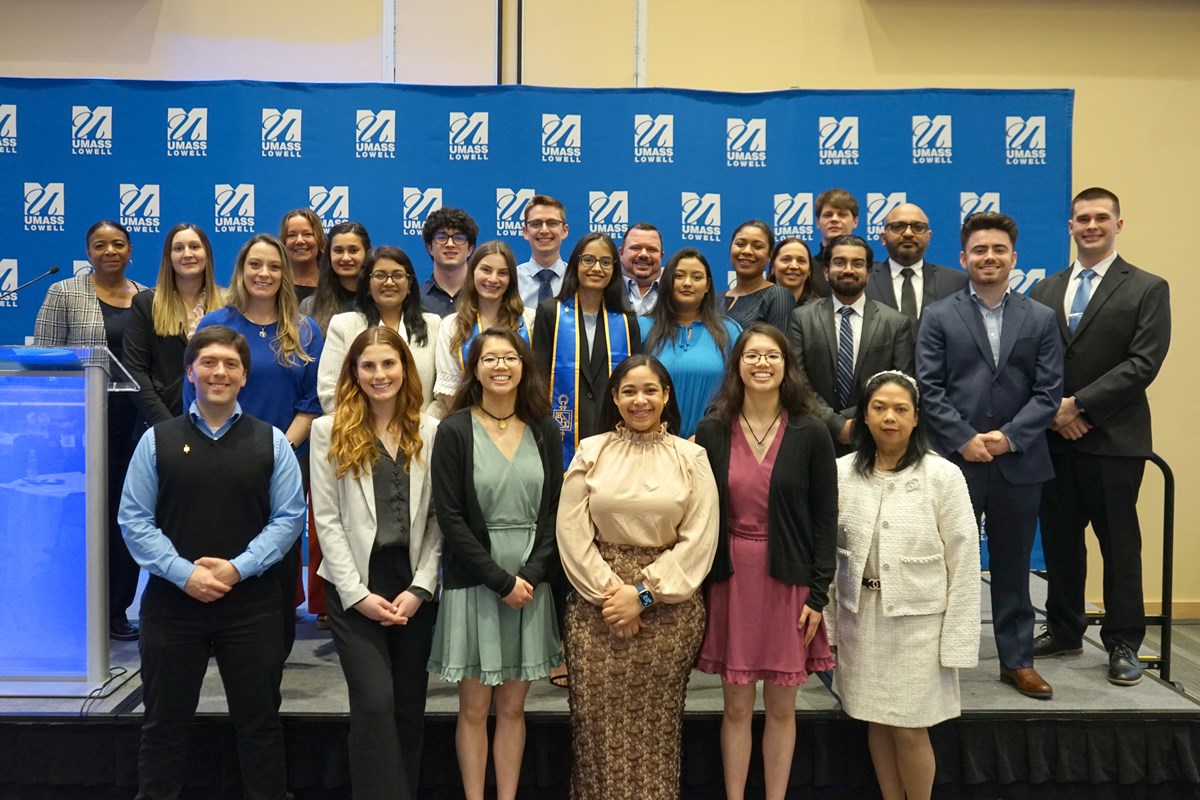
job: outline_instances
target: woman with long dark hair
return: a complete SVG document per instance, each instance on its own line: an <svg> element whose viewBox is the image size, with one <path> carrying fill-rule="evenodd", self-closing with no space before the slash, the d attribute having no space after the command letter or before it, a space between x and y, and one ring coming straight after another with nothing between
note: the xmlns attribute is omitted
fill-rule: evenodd
<svg viewBox="0 0 1200 800"><path fill-rule="evenodd" d="M349 693L351 786L355 798L417 798L428 674L425 669L431 646L442 541L431 503L430 458L437 422L421 414L422 392L409 349L394 330L378 326L363 331L351 344L338 380L336 411L313 422L312 505L322 543L321 576L337 589L328 595L330 625Z"/></svg>
<svg viewBox="0 0 1200 800"><path fill-rule="evenodd" d="M721 508L717 554L707 582L708 625L697 669L721 676L724 700L721 737L726 796L738 800L744 796L751 751L751 727L758 681L762 681L766 714L762 747L767 800L781 800L787 792L795 740L795 704L797 691L811 673L834 667L822 619L833 571L837 515L837 488L834 452L828 432L815 416L817 404L784 334L768 323L753 322L735 342L725 377L709 412L697 428L696 442L705 448L717 482Z"/></svg>
<svg viewBox="0 0 1200 800"><path fill-rule="evenodd" d="M697 249L688 247L680 250L670 257L661 275L659 299L653 311L647 316L639 318L642 334L643 351L658 358L670 373L681 415L681 428L676 434L685 437L693 435L724 373L728 354L741 329L737 322L721 316L717 309L716 292L707 259Z"/></svg>
<svg viewBox="0 0 1200 800"><path fill-rule="evenodd" d="M885 800L930 798L936 766L927 728L961 713L958 670L977 665L980 636L979 533L965 480L959 468L931 451L920 421L918 385L913 378L899 371L885 371L867 379L855 415L854 452L838 459L839 516L834 600L825 611L831 640L838 648L834 684L848 716L868 722L868 742L879 786ZM896 670L897 653L902 653L904 670Z"/></svg>
<svg viewBox="0 0 1200 800"><path fill-rule="evenodd" d="M703 635L705 615L699 589L711 565L717 539L716 485L704 449L671 433L680 425L668 372L655 357L638 354L625 359L613 372L606 391L605 432L582 441L564 479L557 531L561 561L575 592L568 601L566 634L573 747L572 800L623 798L662 800L679 797L682 711L688 678Z"/></svg>
<svg viewBox="0 0 1200 800"><path fill-rule="evenodd" d="M545 677L562 660L553 599L544 578L557 560L554 531L562 480L561 445L557 426L548 415L544 375L524 340L513 329L492 327L477 335L469 348L464 381L453 398L451 412L440 424L433 453L433 485L437 515L445 540L443 568L444 588L429 669L460 688L456 750L467 800L482 800L489 747L487 721L493 702L496 710L495 735L491 746L499 800L515 799L525 741L524 704L531 682Z"/></svg>
<svg viewBox="0 0 1200 800"><path fill-rule="evenodd" d="M809 246L800 238L788 237L778 241L772 249L770 263L765 279L790 291L797 307L818 300L820 295L816 292L814 267Z"/></svg>
<svg viewBox="0 0 1200 800"><path fill-rule="evenodd" d="M328 232L326 249L320 254L318 277L315 293L300 302L300 312L313 317L323 334L327 333L330 320L333 316L353 309L361 268L371 247L370 237L366 229L361 223L349 221L333 225Z"/></svg>

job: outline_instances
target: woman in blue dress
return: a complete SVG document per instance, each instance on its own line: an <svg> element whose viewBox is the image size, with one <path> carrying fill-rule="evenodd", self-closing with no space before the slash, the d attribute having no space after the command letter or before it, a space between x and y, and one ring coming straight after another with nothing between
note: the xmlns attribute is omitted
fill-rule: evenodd
<svg viewBox="0 0 1200 800"><path fill-rule="evenodd" d="M644 352L655 356L667 369L675 388L675 396L681 410L682 426L676 434L685 438L692 436L723 376L729 352L741 329L737 322L720 316L717 307L711 270L705 257L697 249L689 247L676 252L667 262L660 280L660 299L651 314L639 319Z"/></svg>
<svg viewBox="0 0 1200 800"><path fill-rule="evenodd" d="M786 333L795 301L790 291L770 282L764 275L775 243L774 232L764 220L751 219L736 227L730 247L730 264L736 276L734 283L724 295L724 315L739 323L744 328L757 321L766 322Z"/></svg>

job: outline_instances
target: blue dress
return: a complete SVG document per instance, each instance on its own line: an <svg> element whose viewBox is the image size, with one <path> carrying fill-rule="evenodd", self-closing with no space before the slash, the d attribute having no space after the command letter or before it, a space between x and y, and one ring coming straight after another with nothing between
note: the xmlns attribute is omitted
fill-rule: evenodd
<svg viewBox="0 0 1200 800"><path fill-rule="evenodd" d="M696 321L685 328L677 324L675 340L661 343L657 352L651 354L661 361L671 376L682 419L682 430L677 433L684 439L693 435L721 381L727 362L728 354L741 331L740 324L726 317L723 321L728 337L725 352L721 351L703 322ZM651 317L641 317L639 323L644 346L653 322Z"/></svg>
<svg viewBox="0 0 1200 800"><path fill-rule="evenodd" d="M231 307L227 306L203 316L196 329L222 324L244 335L249 343L251 362L246 384L239 393L238 400L244 412L285 432L297 413L323 414L317 394L317 372L324 339L314 320L306 316L301 317L301 339L305 352L314 360L287 368L279 364L270 345L277 332L277 323L262 326L249 322L242 314ZM195 398L195 388L189 380L184 382L183 408L188 409ZM298 452L302 455L308 448L307 440Z"/></svg>

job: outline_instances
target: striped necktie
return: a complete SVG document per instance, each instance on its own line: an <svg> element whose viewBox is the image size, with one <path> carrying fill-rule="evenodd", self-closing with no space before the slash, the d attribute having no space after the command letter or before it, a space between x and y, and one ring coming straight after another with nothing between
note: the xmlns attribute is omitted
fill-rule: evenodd
<svg viewBox="0 0 1200 800"><path fill-rule="evenodd" d="M853 346L853 333L851 325L851 317L854 312L853 308L849 306L843 306L838 312L841 316L838 351L836 383L836 397L839 410L851 407L853 399L853 381L854 369Z"/></svg>

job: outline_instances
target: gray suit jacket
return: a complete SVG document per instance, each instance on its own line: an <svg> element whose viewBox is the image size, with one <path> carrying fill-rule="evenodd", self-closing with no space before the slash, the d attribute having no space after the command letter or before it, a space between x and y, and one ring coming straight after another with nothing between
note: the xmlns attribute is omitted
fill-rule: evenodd
<svg viewBox="0 0 1200 800"><path fill-rule="evenodd" d="M969 278L964 270L938 265L925 261L922 270L923 285L921 311L937 300L950 295L966 287ZM895 310L899 310L899 301L895 293L889 261L875 262L865 292L868 298L884 304Z"/></svg>
<svg viewBox="0 0 1200 800"><path fill-rule="evenodd" d="M838 445L837 438L847 420L853 418L858 402L838 410L835 398L838 333L835 326L833 298L825 297L794 310L788 333L788 338L820 402L822 416L840 454L846 452L846 447ZM883 370L898 370L914 375L915 341L912 321L898 312L868 298L865 305L862 330L854 374L854 390L856 398L867 378Z"/></svg>
<svg viewBox="0 0 1200 800"><path fill-rule="evenodd" d="M36 319L34 333L35 346L82 347L90 348L107 347L103 316L92 282L90 274L83 274L51 284ZM139 293L148 288L132 280Z"/></svg>

